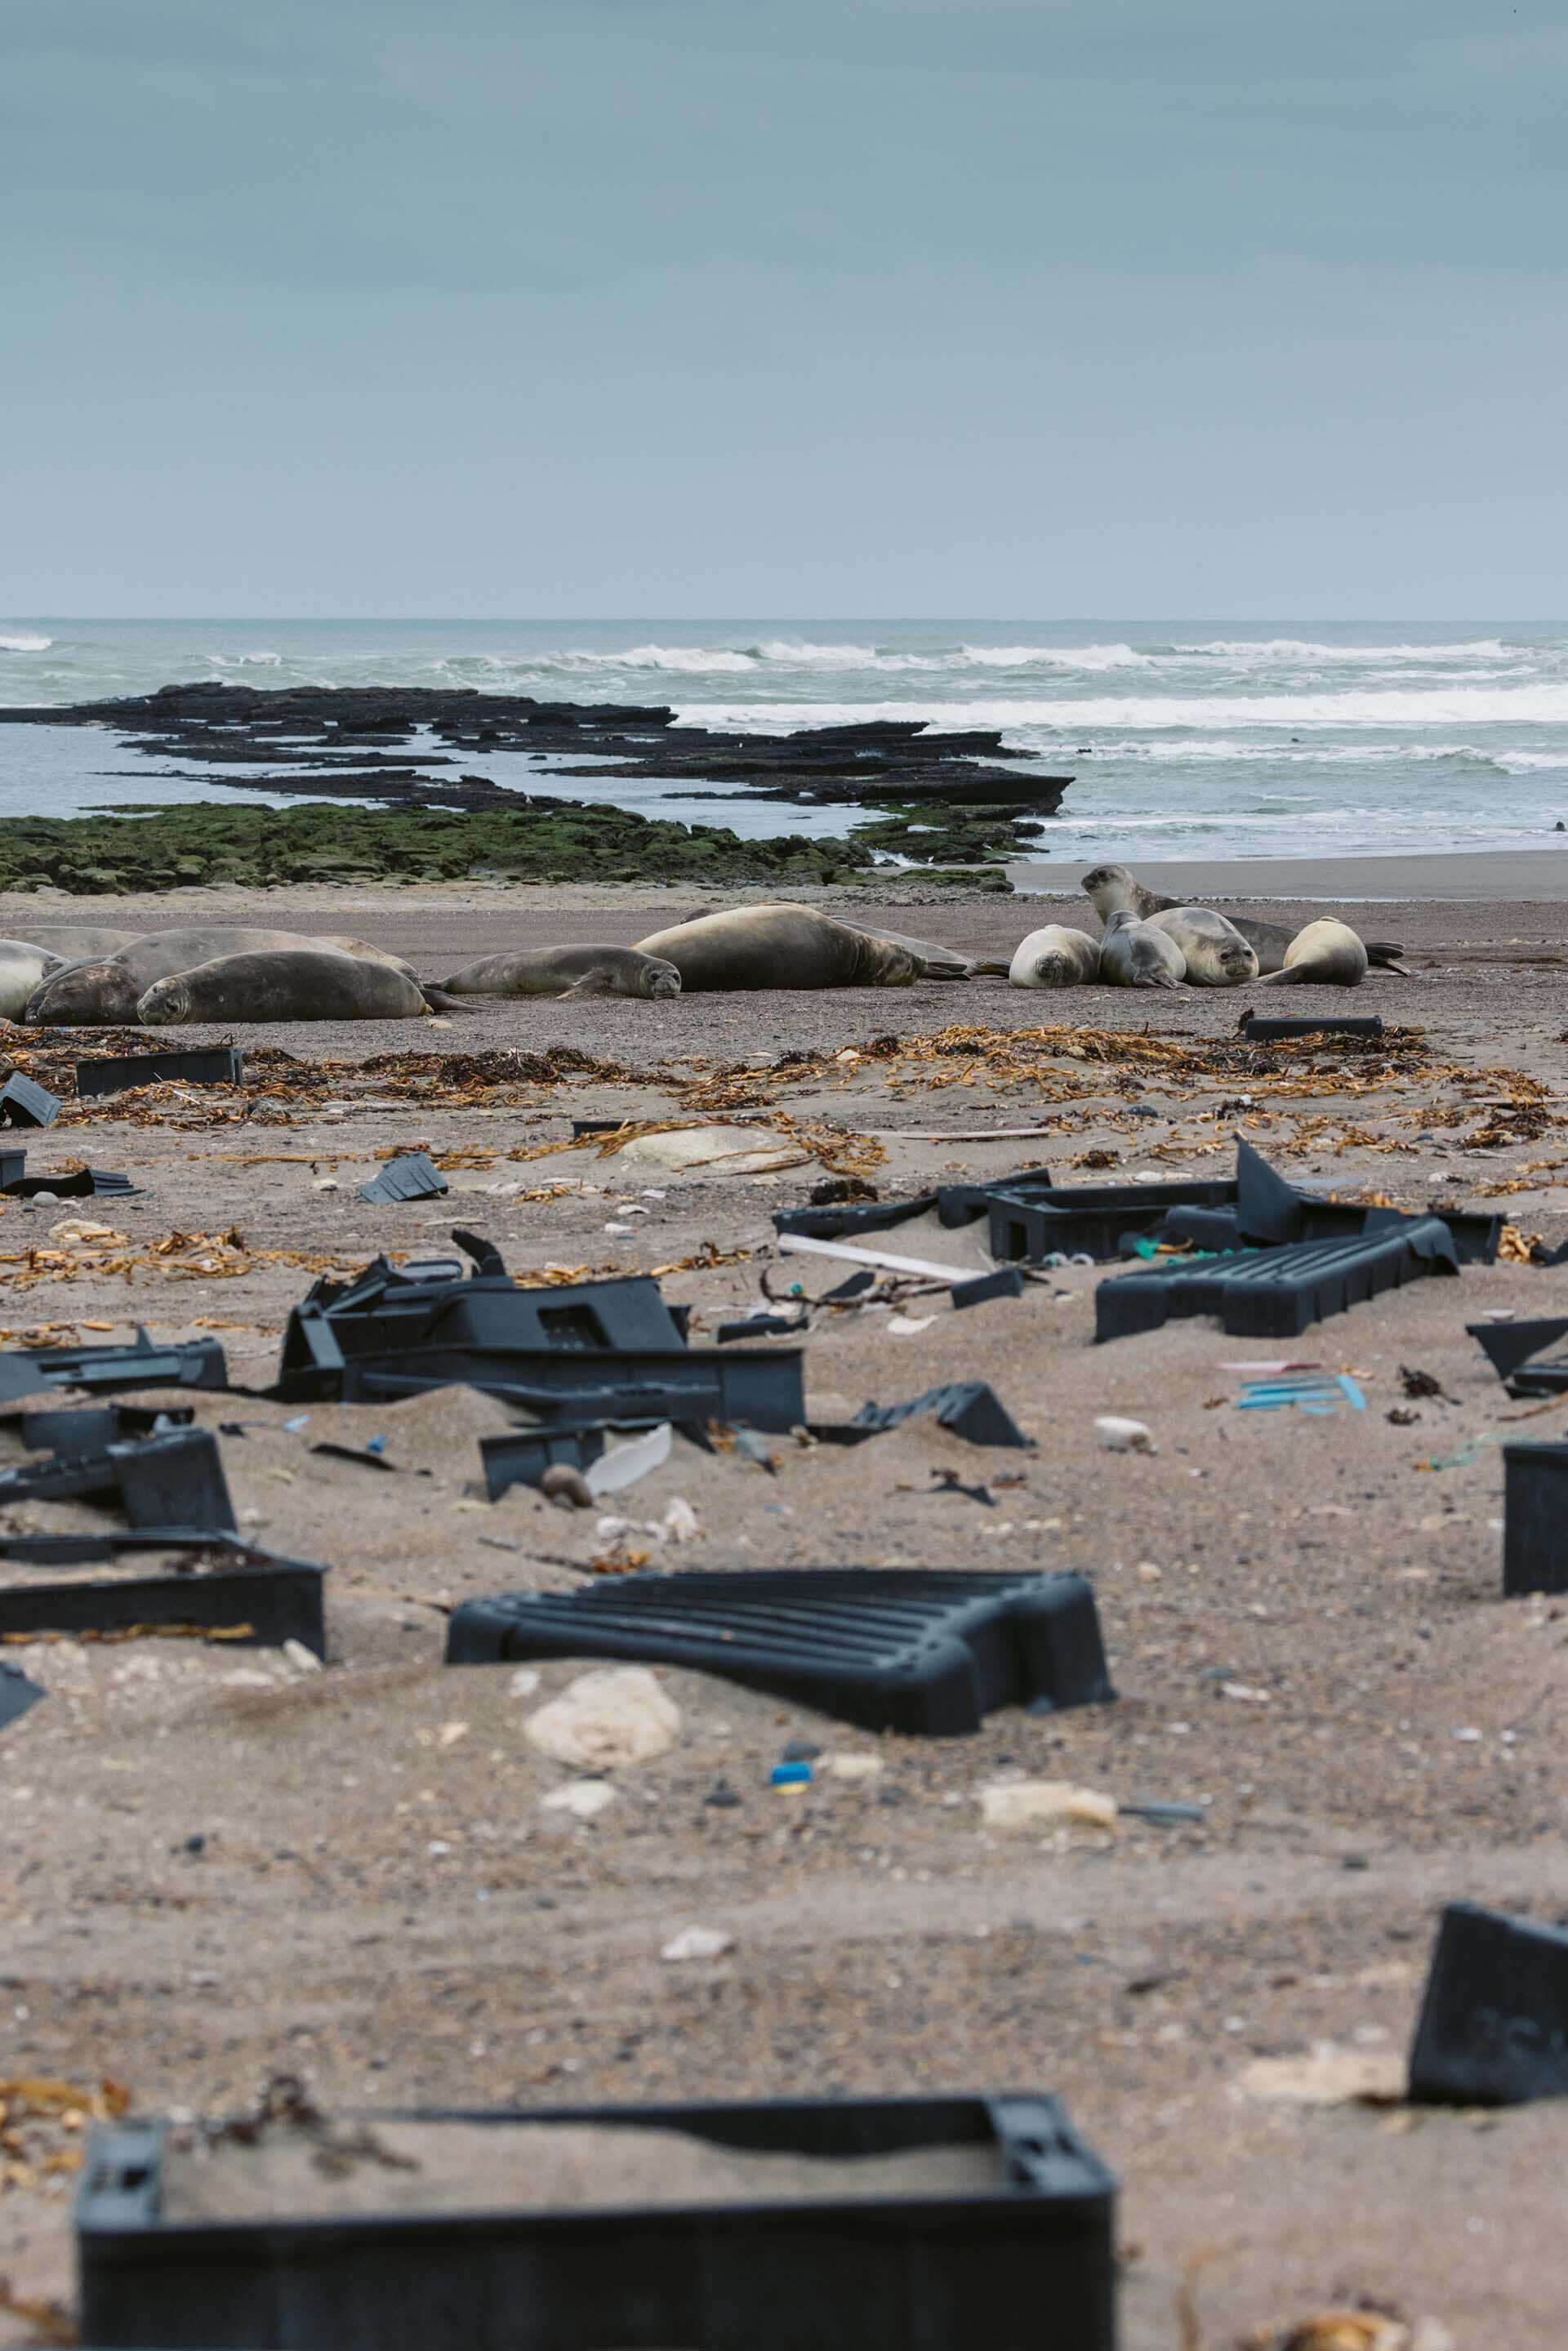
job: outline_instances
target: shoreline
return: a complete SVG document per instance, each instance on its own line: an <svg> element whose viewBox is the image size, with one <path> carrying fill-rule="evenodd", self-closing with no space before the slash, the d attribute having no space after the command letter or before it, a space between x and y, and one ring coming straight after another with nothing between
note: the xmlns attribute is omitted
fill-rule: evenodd
<svg viewBox="0 0 1568 2351"><path fill-rule="evenodd" d="M1244 902L1275 898L1295 902L1322 898L1343 903L1496 902L1551 904L1568 902L1568 833L1538 852L1522 850L1242 859L1136 862L1133 868L1140 881L1164 893ZM1077 895L1082 874L1098 859L1010 862L1005 870L1018 893L1052 897Z"/></svg>

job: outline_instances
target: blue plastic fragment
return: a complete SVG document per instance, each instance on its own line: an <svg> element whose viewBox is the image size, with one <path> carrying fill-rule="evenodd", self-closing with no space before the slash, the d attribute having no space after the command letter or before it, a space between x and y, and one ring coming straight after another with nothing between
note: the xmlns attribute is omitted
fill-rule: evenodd
<svg viewBox="0 0 1568 2351"><path fill-rule="evenodd" d="M769 1773L769 1785L777 1787L785 1787L809 1784L812 1778L812 1767L810 1761L779 1762L773 1766Z"/></svg>
<svg viewBox="0 0 1568 2351"><path fill-rule="evenodd" d="M368 1439L364 1450L372 1455L379 1456L384 1453L389 1438L383 1434L378 1434Z"/></svg>

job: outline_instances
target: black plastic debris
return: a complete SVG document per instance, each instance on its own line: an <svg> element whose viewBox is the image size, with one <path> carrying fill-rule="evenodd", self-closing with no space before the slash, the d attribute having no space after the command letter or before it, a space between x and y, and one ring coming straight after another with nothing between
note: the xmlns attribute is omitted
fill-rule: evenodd
<svg viewBox="0 0 1568 2351"><path fill-rule="evenodd" d="M101 1395L147 1386L182 1386L219 1391L228 1386L225 1359L221 1345L211 1337L155 1347L144 1328L139 1328L133 1345L0 1351L0 1408L6 1400L48 1387L78 1386Z"/></svg>
<svg viewBox="0 0 1568 2351"><path fill-rule="evenodd" d="M496 2135L551 2128L674 2133L743 2155L873 2162L922 2150L949 2150L953 2179L913 2192L824 2185L816 2197L720 2203L612 2200L563 2210L488 2203L479 2210L305 2215L210 2224L165 2219L167 2121L121 2122L93 2130L76 2212L82 2339L99 2345L204 2345L211 2351L658 2351L677 2342L712 2351L800 2351L803 2312L812 2338L868 2351L962 2351L1029 2343L1051 2351L1114 2351L1116 2183L1053 2096L1020 2094L871 2099L843 2096L745 2103L351 2115L343 2120L383 2133L397 2122L476 2126Z"/></svg>
<svg viewBox="0 0 1568 2351"><path fill-rule="evenodd" d="M937 1195L934 1192L889 1201L857 1202L773 1211L772 1221L777 1232L828 1240L893 1228L937 1207Z"/></svg>
<svg viewBox="0 0 1568 2351"><path fill-rule="evenodd" d="M0 1193L15 1194L26 1180L26 1154L25 1149L0 1149Z"/></svg>
<svg viewBox="0 0 1568 2351"><path fill-rule="evenodd" d="M140 1188L120 1173L85 1165L67 1172L18 1176L13 1183L0 1183L0 1190L15 1196L29 1198L47 1194L61 1199L71 1197L122 1197L140 1196Z"/></svg>
<svg viewBox="0 0 1568 2351"><path fill-rule="evenodd" d="M951 1287L950 1301L953 1309L959 1310L998 1299L1017 1299L1022 1296L1026 1286L1023 1273L1016 1268L1009 1267L956 1282Z"/></svg>
<svg viewBox="0 0 1568 2351"><path fill-rule="evenodd" d="M366 1203L395 1203L445 1196L448 1186L445 1179L425 1153L403 1153L389 1161L377 1177L358 1187L357 1197Z"/></svg>
<svg viewBox="0 0 1568 2351"><path fill-rule="evenodd" d="M1101 1261L1116 1258L1126 1237L1151 1237L1170 1211L1177 1207L1234 1208L1237 1185L1230 1179L1196 1179L1142 1185L1082 1186L1030 1193L1010 1186L994 1186L988 1200L989 1253L999 1260L1038 1262L1054 1255L1087 1255Z"/></svg>
<svg viewBox="0 0 1568 2351"><path fill-rule="evenodd" d="M227 1047L180 1051L91 1058L77 1062L75 1071L78 1098L87 1099L162 1081L179 1081L195 1085L239 1085L244 1082L243 1054L238 1048Z"/></svg>
<svg viewBox="0 0 1568 2351"><path fill-rule="evenodd" d="M0 1732L8 1729L45 1697L46 1692L25 1674L19 1666L0 1657Z"/></svg>
<svg viewBox="0 0 1568 2351"><path fill-rule="evenodd" d="M1466 1325L1467 1333L1478 1341L1511 1395L1520 1398L1550 1396L1568 1390L1568 1354L1550 1353L1568 1333L1568 1318L1540 1318L1515 1322Z"/></svg>
<svg viewBox="0 0 1568 2351"><path fill-rule="evenodd" d="M269 1554L225 1532L152 1530L0 1536L0 1560L24 1567L61 1570L99 1565L126 1556L172 1554L172 1562L139 1574L60 1581L0 1573L0 1637L112 1633L147 1627L181 1629L254 1646L278 1646L296 1639L318 1656L324 1656L323 1566Z"/></svg>
<svg viewBox="0 0 1568 2351"><path fill-rule="evenodd" d="M630 1118L594 1117L584 1119L574 1119L570 1122L572 1140L620 1132L627 1124L635 1122Z"/></svg>
<svg viewBox="0 0 1568 2351"><path fill-rule="evenodd" d="M931 1736L955 1736L977 1730L985 1716L1007 1706L1063 1708L1113 1699L1093 1595L1085 1579L1071 1573L1035 1575L897 1569L831 1568L623 1575L562 1595L524 1592L459 1604L448 1621L447 1663L459 1666L567 1656L668 1663L713 1673L862 1726Z"/></svg>
<svg viewBox="0 0 1568 2351"><path fill-rule="evenodd" d="M1568 1929L1459 1903L1448 1906L1442 1915L1409 2063L1408 2096L1414 2103L1448 2103L1471 2106L1521 2104L1537 2098L1568 2095Z"/></svg>
<svg viewBox="0 0 1568 2351"><path fill-rule="evenodd" d="M1297 1337L1312 1324L1429 1273L1459 1271L1454 1238L1440 1219L1406 1219L1391 1229L1345 1239L1301 1243L1192 1262L1172 1259L1101 1281L1095 1292L1096 1339L1101 1342L1153 1330L1176 1318L1215 1315L1228 1334L1262 1338Z"/></svg>
<svg viewBox="0 0 1568 2351"><path fill-rule="evenodd" d="M1505 1478L1503 1554L1503 1596L1568 1591L1568 1442L1507 1444L1502 1449Z"/></svg>
<svg viewBox="0 0 1568 2351"><path fill-rule="evenodd" d="M22 1072L14 1071L0 1088L0 1123L44 1129L53 1123L63 1105L58 1098Z"/></svg>
<svg viewBox="0 0 1568 2351"><path fill-rule="evenodd" d="M1375 1040L1383 1036L1382 1016L1359 1016L1327 1014L1292 1018L1265 1017L1248 1012L1239 1029L1244 1042L1280 1041L1320 1033L1342 1034Z"/></svg>
<svg viewBox="0 0 1568 2351"><path fill-rule="evenodd" d="M987 1382L971 1381L938 1386L910 1401L883 1406L868 1401L848 1423L812 1424L811 1434L823 1443L854 1444L889 1431L919 1416L930 1414L942 1427L975 1445L1025 1448L1030 1445Z"/></svg>
<svg viewBox="0 0 1568 2351"><path fill-rule="evenodd" d="M237 1533L237 1524L214 1434L208 1430L188 1427L108 1444L101 1452L76 1451L0 1473L0 1503L117 1497L131 1528Z"/></svg>
<svg viewBox="0 0 1568 2351"><path fill-rule="evenodd" d="M810 1327L803 1317L765 1313L750 1315L718 1324L714 1332L716 1343L722 1345L733 1343L755 1337L802 1335Z"/></svg>
<svg viewBox="0 0 1568 2351"><path fill-rule="evenodd" d="M494 1502L517 1484L538 1488L548 1468L561 1466L585 1472L605 1450L604 1432L599 1427L571 1428L543 1427L506 1432L479 1439L479 1449L489 1499Z"/></svg>
<svg viewBox="0 0 1568 2351"><path fill-rule="evenodd" d="M111 1446L189 1425L193 1414L191 1406L147 1407L117 1404L99 1406L62 1407L17 1413L21 1442L29 1451L52 1453L61 1458L75 1458L103 1453Z"/></svg>

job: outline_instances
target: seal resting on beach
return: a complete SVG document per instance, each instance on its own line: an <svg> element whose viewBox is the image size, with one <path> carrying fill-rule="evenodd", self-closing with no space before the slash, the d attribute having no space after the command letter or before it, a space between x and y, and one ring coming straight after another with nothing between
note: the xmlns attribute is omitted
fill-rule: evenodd
<svg viewBox="0 0 1568 2351"><path fill-rule="evenodd" d="M958 981L984 976L1006 977L1010 968L1008 960L972 956L891 930L865 924L852 924L848 926L864 931L866 935L906 950L915 960L918 978Z"/></svg>
<svg viewBox="0 0 1568 2351"><path fill-rule="evenodd" d="M590 945L528 948L486 956L443 981L442 989L452 995L520 998L531 997L618 996L648 999L674 997L681 992L681 976L674 965L635 948Z"/></svg>
<svg viewBox="0 0 1568 2351"><path fill-rule="evenodd" d="M1051 988L1094 982L1100 976L1101 945L1082 931L1052 923L1031 932L1016 949L1008 972L1009 983L1018 987Z"/></svg>
<svg viewBox="0 0 1568 2351"><path fill-rule="evenodd" d="M1082 884L1103 923L1114 913L1125 909L1145 921L1156 913L1176 909L1180 903L1145 888L1122 865L1108 864L1096 867L1083 876ZM1285 952L1297 934L1291 926L1255 917L1232 914L1226 918L1258 954L1260 973L1266 975L1282 968ZM1369 964L1409 975L1402 960L1404 951L1401 946L1385 940L1365 943Z"/></svg>
<svg viewBox="0 0 1568 2351"><path fill-rule="evenodd" d="M153 983L136 1006L136 1018L144 1026L361 1019L398 1019L423 1017L429 1008L419 982L388 963L353 957L331 948L295 948L225 955Z"/></svg>
<svg viewBox="0 0 1568 2351"><path fill-rule="evenodd" d="M13 939L0 939L0 1017L12 1021L19 1019L35 990L48 973L60 967L60 958L30 942Z"/></svg>
<svg viewBox="0 0 1568 2351"><path fill-rule="evenodd" d="M653 935L637 943L642 954L669 961L679 973L684 992L906 986L921 976L916 958L906 947L841 923L804 905L785 903L738 908L704 916Z"/></svg>
<svg viewBox="0 0 1568 2351"><path fill-rule="evenodd" d="M1186 966L1182 950L1167 933L1124 910L1112 915L1100 946L1099 977L1104 985L1137 987L1175 987L1184 983Z"/></svg>
<svg viewBox="0 0 1568 2351"><path fill-rule="evenodd" d="M407 964L366 942L341 936L316 938L280 930L207 925L141 935L113 956L69 964L47 977L28 1001L23 1017L30 1022L56 1025L93 1025L135 1021L138 1001L155 982L222 957L246 953L296 950L327 952L390 967L413 981L414 977Z"/></svg>
<svg viewBox="0 0 1568 2351"><path fill-rule="evenodd" d="M1236 986L1249 982L1259 975L1258 953L1227 917L1209 908L1185 905L1158 911L1145 918L1151 926L1164 931L1180 947L1186 965L1186 977L1191 985L1208 987Z"/></svg>
<svg viewBox="0 0 1568 2351"><path fill-rule="evenodd" d="M1324 917L1310 924L1294 935L1286 950L1281 968L1267 975L1260 985L1322 985L1350 987L1358 986L1368 969L1368 950L1356 934L1342 922Z"/></svg>

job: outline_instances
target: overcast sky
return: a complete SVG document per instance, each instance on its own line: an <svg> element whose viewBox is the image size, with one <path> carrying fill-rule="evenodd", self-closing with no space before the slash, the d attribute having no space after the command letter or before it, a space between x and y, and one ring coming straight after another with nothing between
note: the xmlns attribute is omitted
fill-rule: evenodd
<svg viewBox="0 0 1568 2351"><path fill-rule="evenodd" d="M0 612L31 615L1545 617L1568 611L1565 466L1568 12L1559 0L0 0Z"/></svg>

